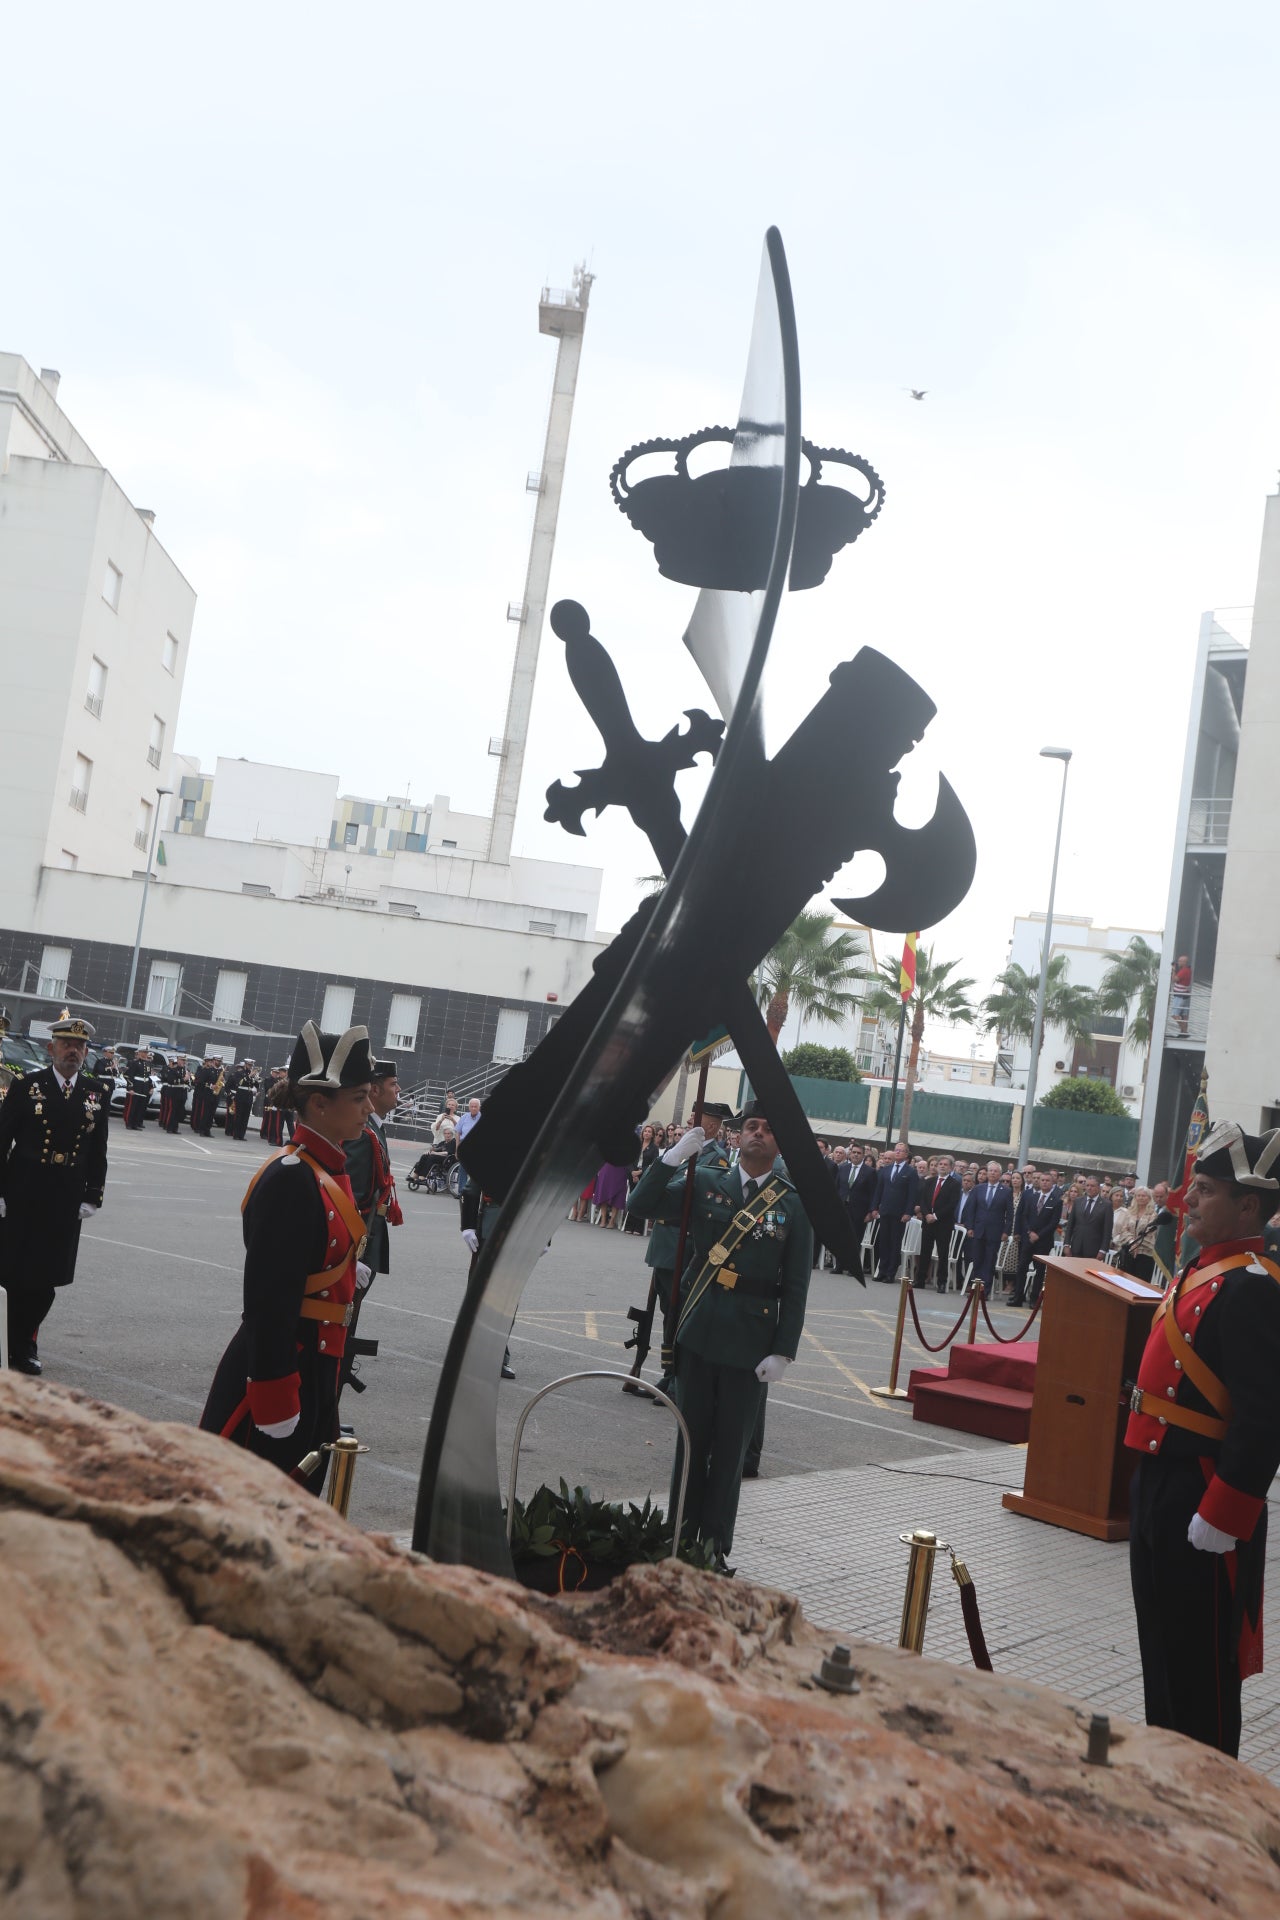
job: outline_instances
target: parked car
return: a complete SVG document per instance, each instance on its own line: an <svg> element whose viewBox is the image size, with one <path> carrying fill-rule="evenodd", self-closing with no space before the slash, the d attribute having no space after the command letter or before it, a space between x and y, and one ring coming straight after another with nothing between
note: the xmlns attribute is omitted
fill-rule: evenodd
<svg viewBox="0 0 1280 1920"><path fill-rule="evenodd" d="M0 1062L10 1075L24 1075L41 1069L49 1064L49 1055L45 1044L20 1035L6 1034L0 1042Z"/></svg>

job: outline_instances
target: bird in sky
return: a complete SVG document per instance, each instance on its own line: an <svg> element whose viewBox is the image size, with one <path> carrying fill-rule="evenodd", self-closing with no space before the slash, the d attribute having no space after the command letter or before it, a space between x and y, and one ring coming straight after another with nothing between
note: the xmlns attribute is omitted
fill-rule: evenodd
<svg viewBox="0 0 1280 1920"><path fill-rule="evenodd" d="M914 400L919 401L923 400L928 390L911 388L906 389Z"/></svg>

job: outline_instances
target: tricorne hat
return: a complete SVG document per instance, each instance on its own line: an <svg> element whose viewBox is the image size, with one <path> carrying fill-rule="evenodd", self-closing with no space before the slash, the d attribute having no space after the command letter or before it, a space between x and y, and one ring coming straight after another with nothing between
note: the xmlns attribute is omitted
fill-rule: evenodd
<svg viewBox="0 0 1280 1920"><path fill-rule="evenodd" d="M734 1117L734 1108L727 1103L707 1100L702 1102L701 1112L704 1117L709 1117L721 1121L731 1121Z"/></svg>
<svg viewBox="0 0 1280 1920"><path fill-rule="evenodd" d="M1246 1134L1236 1122L1222 1121L1214 1124L1206 1134L1195 1160L1195 1170L1211 1178L1231 1179L1241 1186L1268 1192L1280 1191L1280 1128L1258 1135Z"/></svg>
<svg viewBox="0 0 1280 1920"><path fill-rule="evenodd" d="M379 1082L398 1077L398 1064L395 1060L383 1059L373 1062L369 1077L372 1082Z"/></svg>
<svg viewBox="0 0 1280 1920"><path fill-rule="evenodd" d="M764 1102L757 1098L746 1104L742 1110L736 1117L733 1123L736 1128L740 1130L747 1120L755 1118L762 1119L772 1127L770 1117Z"/></svg>
<svg viewBox="0 0 1280 1920"><path fill-rule="evenodd" d="M321 1032L310 1019L302 1029L290 1060L290 1079L297 1087L329 1091L366 1084L370 1081L373 1066L367 1028L363 1026L350 1027L340 1036Z"/></svg>
<svg viewBox="0 0 1280 1920"><path fill-rule="evenodd" d="M93 1036L94 1028L80 1016L72 1016L65 1007L59 1019L50 1027L50 1036L87 1040Z"/></svg>

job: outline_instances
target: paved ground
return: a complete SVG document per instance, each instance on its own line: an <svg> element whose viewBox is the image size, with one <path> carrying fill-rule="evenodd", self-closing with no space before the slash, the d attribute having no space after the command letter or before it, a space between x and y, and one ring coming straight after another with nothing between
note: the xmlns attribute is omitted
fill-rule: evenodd
<svg viewBox="0 0 1280 1920"><path fill-rule="evenodd" d="M999 1491L1021 1484L1023 1451L913 1424L909 1409L872 1398L869 1388L887 1379L897 1298L886 1288L815 1275L803 1347L782 1385L771 1390L763 1479L745 1486L734 1558L744 1574L798 1593L810 1617L841 1632L896 1644L907 1557L897 1533L923 1523L952 1541L974 1573L996 1670L1056 1686L1089 1710L1142 1717L1124 1546L1106 1546L1003 1511ZM60 1295L41 1342L46 1374L156 1418L195 1422L221 1351L241 1311L240 1195L265 1151L259 1142L126 1134L113 1127L106 1207L84 1233L76 1286ZM403 1190L415 1149L393 1151L407 1223L392 1235L394 1272L376 1282L360 1326L382 1342L379 1358L362 1363L369 1390L343 1408L372 1452L359 1466L352 1516L361 1526L408 1533L431 1402L466 1273L454 1201ZM518 1412L537 1388L577 1368L628 1365L626 1307L644 1300L643 1240L566 1222L528 1285L511 1345L518 1379L503 1389L499 1437L503 1482ZM671 1458L670 1420L662 1411L601 1382L543 1400L526 1426L520 1487L564 1476L605 1497L665 1494ZM1280 1679L1265 1674L1245 1685L1245 1758L1280 1780ZM967 1663L958 1595L940 1562L926 1646L928 1652ZM918 1295L928 1338L942 1338L959 1303ZM927 1360L909 1340L903 1366ZM1003 1332L1022 1318L996 1313ZM1280 1594L1280 1565L1269 1588Z"/></svg>

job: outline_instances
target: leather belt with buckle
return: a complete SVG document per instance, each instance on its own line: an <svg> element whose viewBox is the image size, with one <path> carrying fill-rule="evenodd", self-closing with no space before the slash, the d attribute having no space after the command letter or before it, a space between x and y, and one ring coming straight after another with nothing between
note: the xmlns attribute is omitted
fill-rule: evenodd
<svg viewBox="0 0 1280 1920"><path fill-rule="evenodd" d="M715 1273L714 1277L718 1285L732 1291L736 1287L739 1276L734 1268L724 1265L720 1265Z"/></svg>

